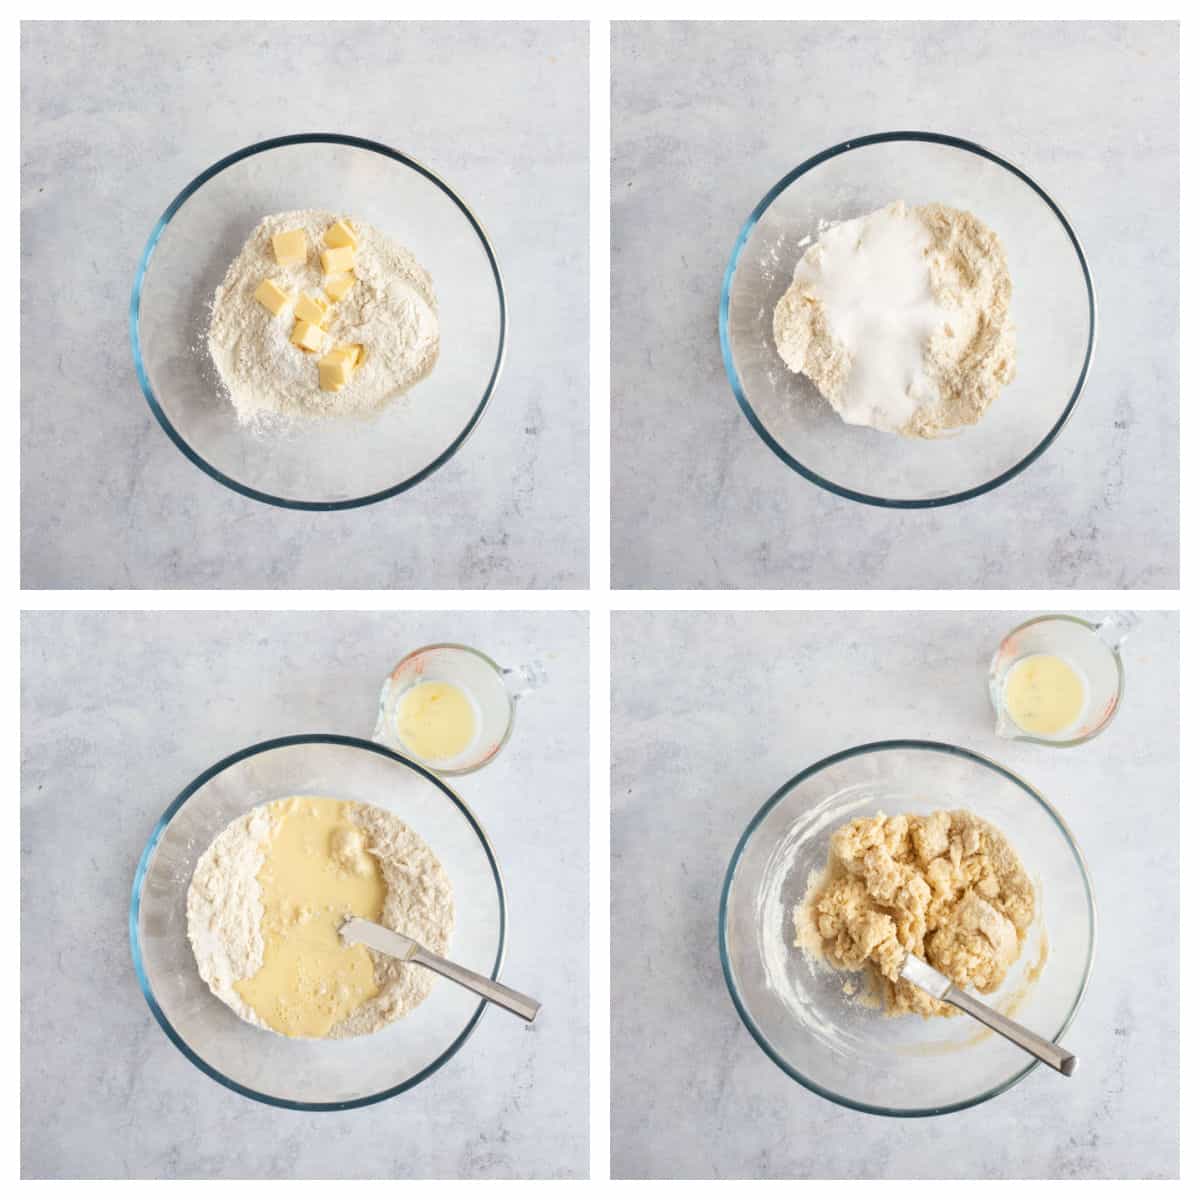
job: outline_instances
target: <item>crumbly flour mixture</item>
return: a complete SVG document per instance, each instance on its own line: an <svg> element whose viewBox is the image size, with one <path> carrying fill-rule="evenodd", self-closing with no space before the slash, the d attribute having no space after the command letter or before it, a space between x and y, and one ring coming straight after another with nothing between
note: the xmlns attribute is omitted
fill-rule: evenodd
<svg viewBox="0 0 1200 1200"><path fill-rule="evenodd" d="M958 1011L898 977L907 953L914 952L962 988L970 987L984 994L996 991L1016 958L1036 912L1034 887L1006 837L993 826L967 810L858 818L837 829L831 837L827 868L810 880L805 899L794 907L795 945L840 969L866 972L869 999L880 1003L886 1015L952 1016Z"/></svg>
<svg viewBox="0 0 1200 1200"><path fill-rule="evenodd" d="M279 807L307 797L260 806L233 821L220 833L198 861L187 895L188 933L200 974L214 994L246 1021L261 1028L270 1028L238 990L256 977L264 966L264 915L262 874L272 836L280 829ZM408 936L439 955L447 953L454 922L454 907L450 881L428 845L402 821L385 810L350 802L336 802L354 828L336 830L330 856L361 875L365 864L354 860L369 853L386 889L378 922ZM412 1011L427 997L436 979L432 972L356 946L371 958L374 994L322 1035L337 1038L370 1034ZM295 919L306 919L300 910Z"/></svg>
<svg viewBox="0 0 1200 1200"><path fill-rule="evenodd" d="M1004 386L1015 378L1015 344L1010 312L1012 286L1003 246L996 235L971 213L938 204L910 207L899 201L863 217L832 225L809 247L797 265L792 283L776 306L773 323L776 348L791 371L805 374L845 422L926 439L979 421Z"/></svg>
<svg viewBox="0 0 1200 1200"><path fill-rule="evenodd" d="M431 279L410 252L370 225L322 210L299 210L267 216L255 228L214 294L208 340L210 353L241 422L252 423L281 418L369 416L423 380L436 365L440 345L437 306ZM328 229L343 219L357 235L351 286L330 308L313 353L293 343L296 304L305 292L327 302L324 288L330 277L323 269L320 255ZM322 354L342 345L361 345L364 360L341 391L322 390L316 362ZM303 262L281 265L273 248L272 236L303 229L308 250ZM266 279L288 296L279 313L270 312L254 295Z"/></svg>

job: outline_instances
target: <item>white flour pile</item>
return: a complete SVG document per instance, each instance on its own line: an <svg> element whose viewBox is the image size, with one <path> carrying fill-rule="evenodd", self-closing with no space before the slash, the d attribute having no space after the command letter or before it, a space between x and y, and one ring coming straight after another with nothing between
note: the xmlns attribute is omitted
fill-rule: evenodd
<svg viewBox="0 0 1200 1200"><path fill-rule="evenodd" d="M346 387L337 392L320 390L315 357L291 342L294 303L303 291L321 295L324 277L319 256L325 233L340 215L322 210L300 210L267 216L256 227L214 294L207 347L241 422L250 424L270 417L359 416L376 412L424 379L436 365L439 347L437 307L430 276L408 251L371 226L351 220L358 239L354 267L355 283L342 299L333 304L326 329L328 346L357 343L365 348L365 360ZM303 264L280 266L272 249L272 235L300 229L306 233L308 257ZM288 305L275 316L255 299L255 291L268 278L290 293Z"/></svg>
<svg viewBox="0 0 1200 1200"><path fill-rule="evenodd" d="M217 837L198 861L187 895L188 933L200 974L213 993L244 1020L260 1028L269 1029L235 989L235 983L253 977L263 964L264 946L261 928L263 914L258 877L272 825L267 805L262 805L230 823ZM428 845L407 825L389 812L367 805L347 803L351 819L365 834L368 852L377 860L387 891L380 923L413 939L438 955L446 955L454 925L454 906L450 880ZM373 1033L413 1010L426 999L437 977L430 971L369 950L379 991L330 1031L328 1037L341 1038Z"/></svg>
<svg viewBox="0 0 1200 1200"><path fill-rule="evenodd" d="M778 351L791 371L805 374L845 422L926 439L979 421L1002 387L1015 377L1014 333L1009 312L1012 286L1004 251L998 237L971 213L936 204L910 208L898 200L887 207L828 228L798 261L792 284L774 309L774 336Z"/></svg>

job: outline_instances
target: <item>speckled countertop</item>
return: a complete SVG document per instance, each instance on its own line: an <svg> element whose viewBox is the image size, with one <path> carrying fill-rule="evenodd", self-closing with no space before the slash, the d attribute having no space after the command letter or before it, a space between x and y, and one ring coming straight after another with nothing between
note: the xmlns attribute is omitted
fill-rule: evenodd
<svg viewBox="0 0 1200 1200"><path fill-rule="evenodd" d="M22 1176L105 1178L580 1177L588 1170L587 625L582 614L40 614L27 614L23 624L23 788L21 822ZM279 1110L242 1098L199 1073L164 1036L140 993L129 955L128 911L134 868L158 817L180 790L213 761L254 741L295 732L370 733L381 680L405 651L438 639L475 644L509 666L539 658L548 676L544 689L521 700L513 737L496 761L455 785L491 837L505 877L511 927L503 978L540 998L546 1007L533 1027L501 1013L486 1013L472 1038L442 1069L407 1094L351 1112L306 1114Z"/></svg>
<svg viewBox="0 0 1200 1200"><path fill-rule="evenodd" d="M992 733L985 672L993 649L1023 613L851 614L614 614L612 928L621 945L614 959L612 1030L612 1164L614 1177L1033 1178L1174 1177L1179 1171L1179 867L1178 621L1174 614L1147 614L1124 648L1128 690L1113 725L1090 744L1063 751L999 740ZM804 1090L767 1059L743 1026L726 991L716 948L720 885L736 842L758 807L792 774L829 753L868 741L905 736L954 742L995 758L1037 786L1065 817L1089 863L1099 913L1097 957L1091 983L1067 1041L1081 1065L1070 1081L1042 1068L983 1106L944 1117L905 1122L851 1112Z"/></svg>
<svg viewBox="0 0 1200 1200"><path fill-rule="evenodd" d="M613 25L612 206L612 579L617 587L738 588L1178 587L1179 156L1178 25L1174 23L784 23L657 24L620 22ZM800 161L848 137L891 129L943 130L984 144L1026 169L1064 206L1087 253L1099 296L1098 348L1081 406L1054 446L1018 477L982 499L931 511L885 511L834 497L806 481L774 456L741 414L725 377L716 333L721 281L737 232L767 189Z"/></svg>
<svg viewBox="0 0 1200 1200"><path fill-rule="evenodd" d="M587 585L588 35L585 23L31 23L22 25L22 581L25 587L88 588L554 588ZM236 495L195 468L163 434L142 396L132 365L127 314L136 265L153 225L179 189L218 158L265 137L312 129L349 133L395 146L438 172L463 195L487 228L504 274L511 316L507 361L497 392L473 436L448 464L409 493L363 509L330 513L285 511ZM319 78L337 85L314 91Z"/></svg>

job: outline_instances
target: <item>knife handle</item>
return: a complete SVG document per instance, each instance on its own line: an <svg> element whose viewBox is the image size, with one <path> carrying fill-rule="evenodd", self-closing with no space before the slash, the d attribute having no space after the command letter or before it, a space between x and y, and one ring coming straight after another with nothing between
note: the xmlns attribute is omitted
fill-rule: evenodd
<svg viewBox="0 0 1200 1200"><path fill-rule="evenodd" d="M1025 1027L1001 1014L986 1004L955 987L951 987L940 999L961 1009L1027 1052L1066 1076L1070 1076L1074 1071L1076 1064L1075 1056L1063 1048L1038 1036Z"/></svg>
<svg viewBox="0 0 1200 1200"><path fill-rule="evenodd" d="M533 1022L542 1006L539 1002L486 976L477 973L442 958L423 948L418 948L408 961L417 963L460 985L528 1022Z"/></svg>

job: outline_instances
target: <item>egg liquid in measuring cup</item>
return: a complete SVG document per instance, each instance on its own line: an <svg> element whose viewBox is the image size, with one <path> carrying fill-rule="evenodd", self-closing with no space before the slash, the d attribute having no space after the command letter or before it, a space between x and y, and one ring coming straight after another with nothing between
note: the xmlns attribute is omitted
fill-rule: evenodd
<svg viewBox="0 0 1200 1200"><path fill-rule="evenodd" d="M1086 683L1083 677L1066 659L1050 653L1033 653L1019 659L1007 670L1003 690L1004 706L1012 720L1025 732L1040 736L1056 736L1069 732L1078 725L1087 707Z"/></svg>
<svg viewBox="0 0 1200 1200"><path fill-rule="evenodd" d="M528 669L506 670L472 647L442 642L412 651L396 665L383 684L373 736L376 741L416 760L440 775L458 775L479 769L498 754L507 741L513 724L515 698L537 683L527 679Z"/></svg>
<svg viewBox="0 0 1200 1200"><path fill-rule="evenodd" d="M474 699L463 689L445 680L426 680L415 684L401 695L396 721L396 731L401 741L418 759L433 764L441 764L457 758L469 749L478 735L480 720Z"/></svg>
<svg viewBox="0 0 1200 1200"><path fill-rule="evenodd" d="M996 735L1061 747L1081 745L1105 729L1116 714L1123 693L1124 671L1120 648L1138 621L1133 613L1112 613L1096 623L1070 614L1046 614L1023 622L1004 637L992 657L988 674L988 690L996 716Z"/></svg>

